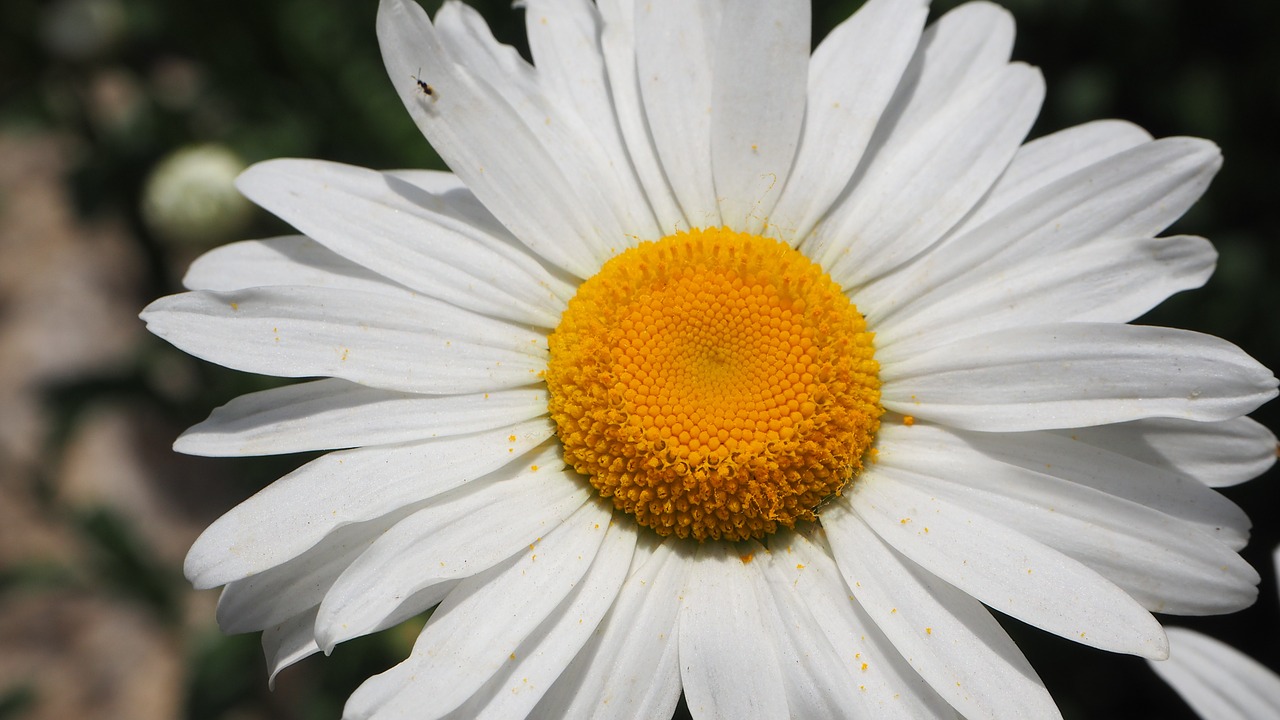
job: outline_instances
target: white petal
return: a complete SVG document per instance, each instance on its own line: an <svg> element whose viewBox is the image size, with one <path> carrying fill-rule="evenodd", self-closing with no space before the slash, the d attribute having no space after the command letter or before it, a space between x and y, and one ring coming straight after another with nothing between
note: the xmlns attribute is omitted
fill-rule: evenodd
<svg viewBox="0 0 1280 720"><path fill-rule="evenodd" d="M527 36L541 86L567 122L576 122L575 135L579 143L597 143L600 167L612 170L607 176L617 180L606 191L617 195L619 210L627 214L627 232L648 239L662 236L628 155L614 107L601 48L602 19L600 11L588 0L526 0L525 11Z"/></svg>
<svg viewBox="0 0 1280 720"><path fill-rule="evenodd" d="M1258 575L1233 549L1197 527L1140 504L1056 477L1059 454L1048 453L1029 469L1001 462L999 454L1023 452L1022 444L1036 445L1037 433L1002 435L956 432L917 423L915 427L882 426L875 477L887 474L943 501L984 516L1078 560L1117 585L1151 611L1180 614L1216 614L1240 610L1256 601ZM1122 471L1119 466L1096 465L1097 474ZM1248 520L1236 509L1246 529ZM1026 456L1039 455L1032 447ZM984 449L995 448L991 458Z"/></svg>
<svg viewBox="0 0 1280 720"><path fill-rule="evenodd" d="M468 189L465 183L456 175L448 171L427 169L411 168L385 171L390 175L410 183L429 193L448 196L449 203L448 212L459 217L466 218L466 225L483 229L491 234L500 235L506 232L501 224Z"/></svg>
<svg viewBox="0 0 1280 720"><path fill-rule="evenodd" d="M1174 419L1156 418L1095 428L1081 428L1070 431L1071 438L1085 444L1128 456L1147 464L1170 470L1202 482L1212 487L1224 487L1238 484L1262 475L1277 462L1277 437L1267 428L1246 416L1221 422L1205 423Z"/></svg>
<svg viewBox="0 0 1280 720"><path fill-rule="evenodd" d="M658 547L623 586L613 607L579 655L541 701L531 716L554 718L586 718L626 720L633 718L669 718L674 712L681 690L676 637L676 624L681 598L692 564L675 550L678 540L669 539Z"/></svg>
<svg viewBox="0 0 1280 720"><path fill-rule="evenodd" d="M509 66L487 67L480 63L486 53L498 50L480 42L491 42L491 36L463 38L451 50L466 49L471 67L460 64L419 5L403 0L383 0L379 8L377 27L384 63L405 107L441 157L498 219L522 242L551 263L582 278L591 276L607 256L606 238L622 237L621 229L582 168L572 166L572 148L558 157L552 153L566 149L561 127L544 122L553 114L529 77L522 77ZM426 97L414 77L430 84L434 94ZM511 103L516 95L526 102L517 107ZM456 6L450 12L466 12Z"/></svg>
<svg viewBox="0 0 1280 720"><path fill-rule="evenodd" d="M1017 63L964 93L909 133L897 128L876 155L863 165L852 190L815 229L812 243L805 250L831 273L832 278L846 288L861 285L896 268L936 242L981 199L1008 164L1036 118L1044 93L1044 81L1038 70Z"/></svg>
<svg viewBox="0 0 1280 720"><path fill-rule="evenodd" d="M398 297L413 297L413 292L365 267L346 259L307 237L295 235L258 240L242 241L216 248L202 255L193 262L183 279L183 285L190 290L232 291L265 286L294 285L389 294Z"/></svg>
<svg viewBox="0 0 1280 720"><path fill-rule="evenodd" d="M1010 329L968 338L882 367L882 404L888 409L968 429L988 431L1017 431L1098 425L1152 417L1174 417L1202 421L1224 420L1246 414L1276 395L1276 380L1268 370L1232 344L1212 336L1176 329L1100 323L1065 323Z"/></svg>
<svg viewBox="0 0 1280 720"><path fill-rule="evenodd" d="M993 608L1042 629L1096 648L1151 657L1165 657L1167 646L1159 623L1128 594L1084 565L1020 533L910 486L909 479L879 467L861 476L844 500L878 535L913 562Z"/></svg>
<svg viewBox="0 0 1280 720"><path fill-rule="evenodd" d="M661 228L660 235L690 228L674 195L665 173L659 162L645 115L637 73L635 14L631 0L598 0L597 5L604 24L600 40L616 115L630 157Z"/></svg>
<svg viewBox="0 0 1280 720"><path fill-rule="evenodd" d="M445 52L455 63L453 70L500 97L524 125L540 142L547 155L571 186L586 222L582 229L592 234L581 239L594 252L597 263L607 257L611 238L624 239L624 233L637 222L631 211L641 209L638 197L624 197L610 164L594 137L596 130L586 126L571 104L558 103L555 95L547 92L541 73L526 62L515 47L498 43L479 11L457 0L452 0L442 5L434 20L434 29ZM509 152L524 152L525 148L511 148Z"/></svg>
<svg viewBox="0 0 1280 720"><path fill-rule="evenodd" d="M770 218L767 233L794 244L806 237L846 186L859 163L884 110L916 48L927 13L925 0L871 0L825 37L814 52L809 66L808 95L802 135L793 167Z"/></svg>
<svg viewBox="0 0 1280 720"><path fill-rule="evenodd" d="M764 561L755 562L735 545L723 542L704 542L699 546L678 622L681 677L690 713L698 719L776 718L789 717L782 672L769 636L783 630L769 623L757 600L757 590L764 582L761 571Z"/></svg>
<svg viewBox="0 0 1280 720"><path fill-rule="evenodd" d="M685 217L693 227L714 227L722 224L713 177L711 141L714 84L713 73L716 42L723 11L723 0L692 2L685 0L654 0L635 3L636 70L646 117L657 154Z"/></svg>
<svg viewBox="0 0 1280 720"><path fill-rule="evenodd" d="M377 538L411 512L403 508L385 516L368 521L346 525L328 534L317 544L298 556L255 575L228 583L220 596L217 608L217 618L220 629L227 634L258 631L280 623L297 614L318 606L333 583L349 565L367 549Z"/></svg>
<svg viewBox="0 0 1280 720"><path fill-rule="evenodd" d="M735 0L732 11L725 13L714 50L711 116L711 147L714 184L723 224L739 231L760 233L787 180L793 162L806 109L806 84L810 52L811 9L809 0Z"/></svg>
<svg viewBox="0 0 1280 720"><path fill-rule="evenodd" d="M303 643L308 654L319 649L320 638L316 630L319 606L341 573L384 532L410 513L409 508L369 522L345 526L327 536L317 545L301 555L281 565L245 579L231 582L226 586L218 604L219 627L226 633L245 632L263 629L266 634L282 624L291 628L289 618L301 613L309 618L304 638L296 637L290 643ZM439 582L410 595L379 620L329 644L329 652L336 642L390 628L435 606L458 584L459 578ZM469 568L473 573L481 570L480 563L470 563ZM303 631L290 629L291 635L301 635Z"/></svg>
<svg viewBox="0 0 1280 720"><path fill-rule="evenodd" d="M1172 627L1166 629L1170 643L1169 660L1149 663L1150 667L1172 687L1200 717L1209 720L1264 720L1280 716L1280 677L1264 665L1220 641L1188 629Z"/></svg>
<svg viewBox="0 0 1280 720"><path fill-rule="evenodd" d="M452 196L465 193L432 193L395 175L331 162L282 159L255 164L238 178L237 186L248 198L338 254L418 292L473 311L519 322L554 328L565 305L553 289L563 285L508 236L491 234L489 228L474 225L468 214L452 210Z"/></svg>
<svg viewBox="0 0 1280 720"><path fill-rule="evenodd" d="M766 581L758 592L758 599L765 626L776 629L770 636L781 667L789 714L793 717L837 717L846 714L859 704L855 676L832 644L830 637L805 603L803 596L792 584L790 574L779 565L793 562L791 554L786 552L776 555L754 549L756 562L764 563ZM770 543L784 538L773 536Z"/></svg>
<svg viewBox="0 0 1280 720"><path fill-rule="evenodd" d="M320 651L315 641L312 630L315 616L315 607L295 616L277 626L264 630L261 640L269 674L269 688L274 690L274 682L280 671Z"/></svg>
<svg viewBox="0 0 1280 720"><path fill-rule="evenodd" d="M569 597L516 651L514 661L506 664L473 698L454 713L461 718L500 718L537 717L531 712L590 638L602 618L614 603L629 566L636 545L637 529L630 521L610 522L609 530L587 574ZM608 517L609 509L597 501L602 510L602 517Z"/></svg>
<svg viewBox="0 0 1280 720"><path fill-rule="evenodd" d="M335 581L320 606L316 627L317 641L327 650L340 643L386 625L386 619L396 613L403 600L444 582L468 578L497 565L558 526L590 498L590 488L568 474L540 466L537 471L526 470L514 477L473 483L430 504L400 522L376 539Z"/></svg>
<svg viewBox="0 0 1280 720"><path fill-rule="evenodd" d="M562 301L555 306L560 307L576 294L576 282L567 282L563 274L548 270L545 263L533 260L536 256L495 217L458 176L450 172L424 169L397 169L383 172L388 176L415 186L425 192L446 200L443 204L433 202L429 205L437 212L455 221L447 224L465 232L480 232L484 237L484 242L491 245L493 239L501 242L494 249L543 278L543 287L554 294Z"/></svg>
<svg viewBox="0 0 1280 720"><path fill-rule="evenodd" d="M1280 545L1272 552L1273 565L1276 571L1276 575L1280 578Z"/></svg>
<svg viewBox="0 0 1280 720"><path fill-rule="evenodd" d="M1132 456L1131 449L1092 444L1087 438L1105 433L1118 426L1045 432L1028 432L1004 434L971 432L932 427L918 422L915 427L928 427L924 433L913 434L885 424L882 430L904 444L901 448L887 447L883 449L917 468L930 461L928 457L911 449L916 443L947 442L947 435L962 439L963 446L1004 467L999 470L1013 484L1051 482L1055 478L1111 495L1171 516L1171 522L1186 522L1234 549L1242 548L1247 541L1250 522L1244 511L1224 496L1199 482L1161 464L1151 464ZM1121 436L1140 442L1140 434L1120 432Z"/></svg>
<svg viewBox="0 0 1280 720"><path fill-rule="evenodd" d="M335 452L316 459L273 483L217 519L198 538L186 557L185 574L197 588L214 587L262 572L300 555L334 530L346 524L373 519L441 494L520 459L517 470L524 470L524 454L551 436L554 429L548 420L535 420L505 429L404 445ZM554 444L542 453L554 463Z"/></svg>
<svg viewBox="0 0 1280 720"><path fill-rule="evenodd" d="M1142 315L1174 293L1202 286L1214 270L1217 254L1208 240L1197 237L1179 236L1118 241L1107 239L1093 241L1065 253L1047 252L1044 257L1006 265L996 259L980 272L959 279L946 296L934 296L931 302L919 304L912 313L887 324L876 335L877 357L888 363L961 338L1012 327L1053 322L1128 322Z"/></svg>
<svg viewBox="0 0 1280 720"><path fill-rule="evenodd" d="M899 87L899 91L886 110L883 123L890 136L899 132L914 133L918 124L923 123L951 104L963 93L985 82L1006 69L1013 47L1015 29L1013 17L1007 10L989 2L969 2L952 9L926 29Z"/></svg>
<svg viewBox="0 0 1280 720"><path fill-rule="evenodd" d="M921 306L938 305L957 296L960 288L991 277L991 265L998 262L1000 268L1055 260L1045 254L1061 255L1098 240L1153 237L1179 217L1203 192L1221 164L1221 152L1210 142L1190 138L1169 138L1145 143L1101 160L1025 195L966 233L953 235L914 262L858 291L858 304L878 327Z"/></svg>
<svg viewBox="0 0 1280 720"><path fill-rule="evenodd" d="M536 81L537 73L513 46L498 43L481 13L467 4L452 0L442 4L433 22L439 41L455 62L468 68L479 78L488 82L514 105L519 105L540 94Z"/></svg>
<svg viewBox="0 0 1280 720"><path fill-rule="evenodd" d="M950 235L958 235L978 226L1031 193L1077 171L1152 140L1151 134L1130 122L1115 120L1102 120L1087 123L1062 130L1026 143L1018 151L990 192L964 221L951 231Z"/></svg>
<svg viewBox="0 0 1280 720"><path fill-rule="evenodd" d="M544 334L481 316L429 298L404 299L378 294L299 287L253 288L229 293L193 292L157 299L141 313L150 331L190 354L238 370L285 377L331 376L386 389L445 394L488 391L534 384L547 359Z"/></svg>
<svg viewBox="0 0 1280 720"><path fill-rule="evenodd" d="M446 53L456 64L452 70L463 75L471 75L479 85L489 88L504 100L533 135L537 137L578 197L582 213L600 237L583 238L597 252L597 260L603 259L599 252L608 246L611 238L621 243L632 228L653 227L633 178L620 178L617 166L599 141L602 131L589 125L577 112L577 103L547 91L548 83L542 80L543 72L530 66L513 47L497 43L480 12L465 4L454 0L443 4L435 19L435 31Z"/></svg>
<svg viewBox="0 0 1280 720"><path fill-rule="evenodd" d="M413 168L384 171L384 174L415 186L425 192L447 200L444 204L433 202L428 205L449 220L446 224L463 231L478 231L511 244L518 242L471 191L457 175L446 171ZM514 245L527 257L528 253L521 245Z"/></svg>
<svg viewBox="0 0 1280 720"><path fill-rule="evenodd" d="M986 609L978 601L922 569L890 547L841 501L823 508L822 521L836 562L851 592L891 643L923 678L963 716L973 718L1060 718L1053 700L1022 653Z"/></svg>
<svg viewBox="0 0 1280 720"><path fill-rule="evenodd" d="M1035 483L1038 479L1028 479L1027 474L1058 478L1126 500L1192 524L1199 530L1238 550L1246 544L1250 523L1243 510L1221 494L1163 463L1152 464L1134 454L1140 447L1142 435L1137 432L1124 432L1123 428L1155 421L1141 421L1137 423L1047 432L1029 432L1006 434L980 433L953 430L947 431L963 439L965 444L990 459L1009 466L1004 472L1015 473L1018 483ZM1134 446L1122 447L1091 442L1090 438L1111 432L1134 441ZM914 441L920 437L890 430ZM1216 423L1194 423L1211 429Z"/></svg>
<svg viewBox="0 0 1280 720"><path fill-rule="evenodd" d="M495 674L504 670L520 647L573 592L593 562L608 527L609 512L602 503L590 502L536 543L507 562L462 582L439 606L420 635L410 658L385 673L370 678L351 696L344 711L344 717L439 717L462 705Z"/></svg>
<svg viewBox="0 0 1280 720"><path fill-rule="evenodd" d="M625 158L625 153L611 101L600 43L603 21L598 10L587 0L524 0L525 28L539 83L554 104L570 107L598 135L598 140Z"/></svg>
<svg viewBox="0 0 1280 720"><path fill-rule="evenodd" d="M814 530L818 543L798 532L783 531L771 538L771 545L776 548L771 558L771 569L783 582L771 585L778 594L785 588L790 601L806 604L833 648L837 649L845 684L857 690L844 714L850 717L919 719L924 718L956 718L955 711L924 680L871 620L845 584L843 577L826 547L820 530Z"/></svg>
<svg viewBox="0 0 1280 720"><path fill-rule="evenodd" d="M882 113L875 131L851 180L851 192L867 198L868 188L862 187L866 179L885 175L876 166L901 165L890 154L923 150L928 140L921 133L928 122L941 123L937 128L947 129L955 120L944 123L937 118L941 115L953 116L965 107L965 96L972 102L984 84L992 88L998 75L1010 72L1007 65L1013 42L1014 24L1008 12L989 3L968 3L948 13L926 30L898 84L898 89ZM845 254L851 244L865 239L841 234L847 222L831 222L830 218L819 224L805 242L805 252L829 269ZM870 220L875 208L866 208L866 199L851 207L848 193L832 209L832 215L861 209L862 220ZM980 148L967 142L955 143L955 149ZM943 138L936 127L932 135L936 139ZM1007 151L1011 153L1016 149L1017 141ZM937 237L923 239L926 245ZM858 281L865 281L870 275L864 274ZM909 258L918 248L914 248L904 259ZM905 157L921 158L908 152ZM859 212L851 219L859 220Z"/></svg>
<svg viewBox="0 0 1280 720"><path fill-rule="evenodd" d="M185 431L174 444L174 450L188 454L210 456L266 455L390 444L471 433L505 426L546 415L547 394L545 388L526 388L468 395L427 396L370 388L337 379L323 379L244 395L213 411L211 417Z"/></svg>

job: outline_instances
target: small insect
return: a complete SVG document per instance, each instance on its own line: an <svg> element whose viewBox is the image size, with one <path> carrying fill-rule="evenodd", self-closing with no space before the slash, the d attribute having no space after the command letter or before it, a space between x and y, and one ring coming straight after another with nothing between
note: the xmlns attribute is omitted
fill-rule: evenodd
<svg viewBox="0 0 1280 720"><path fill-rule="evenodd" d="M411 75L412 78L418 86L422 93L433 100L437 98L435 89L429 84L421 79L418 75ZM418 73L421 74L421 70L419 69Z"/></svg>

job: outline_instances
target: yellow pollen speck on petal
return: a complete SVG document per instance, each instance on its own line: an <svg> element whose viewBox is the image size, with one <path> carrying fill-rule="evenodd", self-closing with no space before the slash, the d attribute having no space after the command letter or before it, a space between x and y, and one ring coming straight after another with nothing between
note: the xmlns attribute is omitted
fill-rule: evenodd
<svg viewBox="0 0 1280 720"><path fill-rule="evenodd" d="M932 629L931 627L927 627L925 628L926 634L931 635L932 633Z"/></svg>
<svg viewBox="0 0 1280 720"><path fill-rule="evenodd" d="M903 424L909 427L914 425L916 421L914 416L908 415L903 416Z"/></svg>
<svg viewBox="0 0 1280 720"><path fill-rule="evenodd" d="M538 471L539 467L539 466L535 464L530 466L531 471L536 472Z"/></svg>
<svg viewBox="0 0 1280 720"><path fill-rule="evenodd" d="M747 553L740 556L740 560L741 560L743 564L748 564L752 562L754 558L754 553Z"/></svg>
<svg viewBox="0 0 1280 720"><path fill-rule="evenodd" d="M515 442L518 438L514 435L509 435L508 438L508 442Z"/></svg>
<svg viewBox="0 0 1280 720"><path fill-rule="evenodd" d="M230 302L230 307L232 308L233 312L238 312L238 307L239 307L238 303L234 302Z"/></svg>
<svg viewBox="0 0 1280 720"><path fill-rule="evenodd" d="M864 662L862 662L860 668L862 671L866 671L869 667L868 663Z"/></svg>
<svg viewBox="0 0 1280 720"><path fill-rule="evenodd" d="M626 250L580 286L548 341L550 357L544 376L550 392L548 406L564 450L565 460L617 507L662 535L729 540L760 538L802 520L813 520L822 501L839 494L861 470L883 413L872 335L857 308L822 268L783 242L720 228L682 232Z"/></svg>
<svg viewBox="0 0 1280 720"><path fill-rule="evenodd" d="M796 569L804 569L805 567L805 565L803 564L799 564L799 562L796 566Z"/></svg>

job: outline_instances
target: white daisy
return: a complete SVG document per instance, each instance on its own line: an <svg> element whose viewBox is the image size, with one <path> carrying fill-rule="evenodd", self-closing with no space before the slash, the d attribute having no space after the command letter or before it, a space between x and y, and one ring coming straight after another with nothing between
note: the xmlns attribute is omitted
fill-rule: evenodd
<svg viewBox="0 0 1280 720"><path fill-rule="evenodd" d="M1243 416L1276 395L1276 378L1235 346L1195 332L1124 324L1211 274L1216 253L1201 237L1156 237L1200 196L1221 162L1215 145L1188 137L1157 140L1127 122L1095 122L1023 144L1044 94L1038 71L1010 60L1013 20L990 3L966 4L925 29L925 0L872 0L810 53L807 1L529 0L525 12L534 65L495 41L475 11L447 1L433 21L413 2L383 0L377 27L388 71L408 110L453 172L377 172L305 159L260 163L239 178L243 193L305 234L229 245L197 260L184 281L191 292L158 300L143 313L152 331L193 355L246 372L322 379L238 398L178 439L177 450L211 456L331 450L231 510L197 540L185 569L198 588L225 586L218 617L227 632L262 631L271 671L436 607L409 659L367 682L348 700L347 717L669 717L682 690L695 717L1054 717L1052 698L987 607L1088 646L1160 659L1168 649L1152 613L1232 612L1254 601L1258 576L1235 552L1246 542L1248 518L1210 487L1249 480L1274 462L1274 436Z"/></svg>
<svg viewBox="0 0 1280 720"><path fill-rule="evenodd" d="M1257 661L1223 642L1198 632L1184 628L1170 627L1166 629L1170 645L1169 657L1162 661L1148 661L1150 667L1176 691L1203 720L1273 720L1280 716L1280 676ZM1280 547L1273 554L1278 573L1280 571Z"/></svg>

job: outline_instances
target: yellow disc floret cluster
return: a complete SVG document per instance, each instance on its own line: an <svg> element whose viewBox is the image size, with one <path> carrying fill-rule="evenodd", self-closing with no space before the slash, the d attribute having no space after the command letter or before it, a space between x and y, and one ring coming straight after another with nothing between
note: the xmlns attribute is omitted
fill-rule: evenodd
<svg viewBox="0 0 1280 720"><path fill-rule="evenodd" d="M856 308L821 268L783 242L716 228L676 234L637 246L616 257L579 288L550 339L550 361L545 375L550 391L549 405L568 463L617 506L662 535L727 540L756 539L814 516L815 507L840 491L857 472L880 424L880 386L871 333Z"/></svg>

